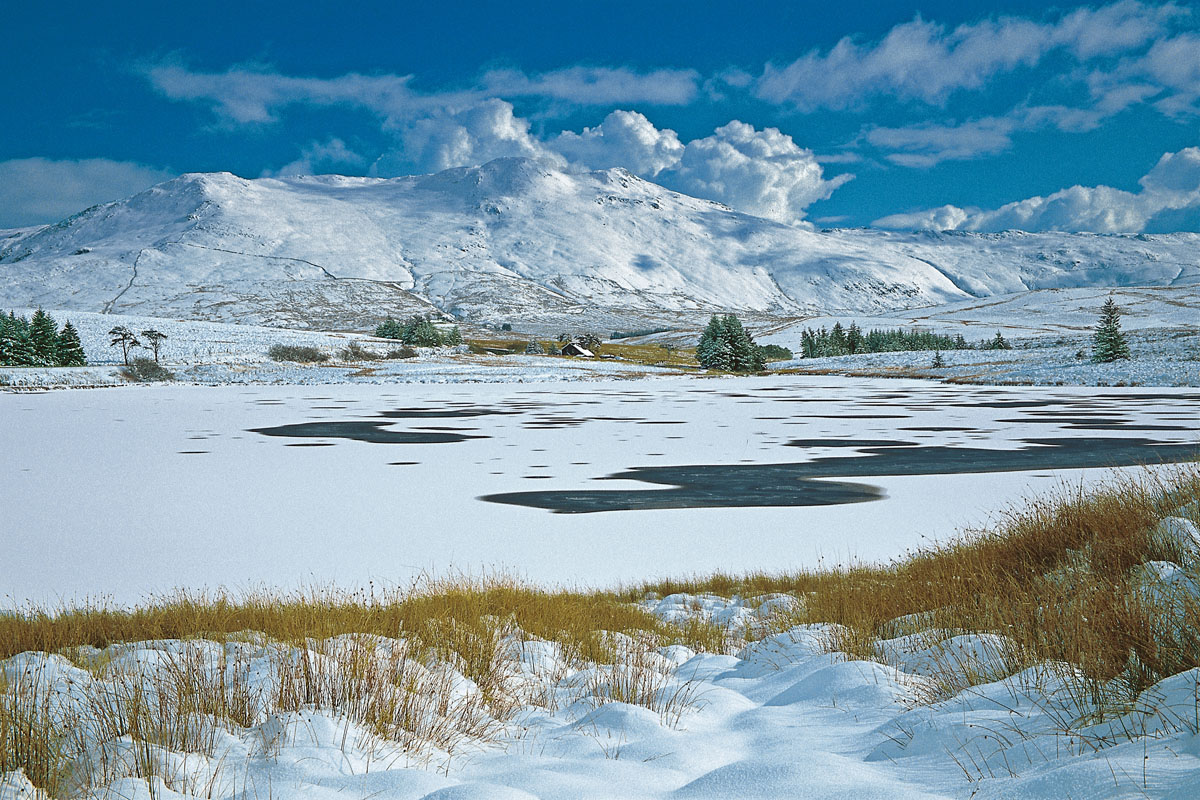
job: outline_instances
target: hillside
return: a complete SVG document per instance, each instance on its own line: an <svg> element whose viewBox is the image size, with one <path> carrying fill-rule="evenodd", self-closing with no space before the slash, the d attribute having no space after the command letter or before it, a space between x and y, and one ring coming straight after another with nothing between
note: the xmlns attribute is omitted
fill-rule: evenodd
<svg viewBox="0 0 1200 800"><path fill-rule="evenodd" d="M439 309L464 319L491 323L516 319L554 325L569 320L606 327L641 320L665 320L723 309L782 316L844 311L878 313L1040 288L1181 285L1200 282L1200 235L1146 235L900 233L869 230L809 231L736 212L724 206L670 191L619 169L569 174L527 159L502 159L477 167L391 180L334 176L247 180L225 173L186 174L122 201L96 206L51 226L0 233L0 306L36 306L304 327L363 328L364 308L373 316Z"/></svg>

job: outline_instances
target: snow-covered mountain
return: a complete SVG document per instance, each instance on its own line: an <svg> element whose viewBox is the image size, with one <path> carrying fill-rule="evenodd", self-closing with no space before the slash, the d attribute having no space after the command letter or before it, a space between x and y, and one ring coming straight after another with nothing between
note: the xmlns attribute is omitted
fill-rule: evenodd
<svg viewBox="0 0 1200 800"><path fill-rule="evenodd" d="M476 168L451 169L434 175L387 179L330 176L247 180L225 173L184 175L121 201L97 206L51 226L0 233L0 306L34 306L306 326L363 327L365 318L437 308L476 321L573 319L603 309L648 317L722 309L786 316L827 311L882 312L1036 288L1200 283L1200 235L1114 236L1071 234L900 233L869 230L812 231L771 222L665 189L620 169L570 174L527 159L500 159Z"/></svg>

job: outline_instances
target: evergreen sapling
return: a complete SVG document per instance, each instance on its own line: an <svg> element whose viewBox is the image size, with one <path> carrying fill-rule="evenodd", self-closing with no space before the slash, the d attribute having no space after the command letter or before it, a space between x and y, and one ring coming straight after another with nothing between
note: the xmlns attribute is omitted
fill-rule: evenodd
<svg viewBox="0 0 1200 800"><path fill-rule="evenodd" d="M87 359L77 331L70 321L67 321L62 330L58 335L57 343L58 365L67 367L82 366L87 366Z"/></svg>
<svg viewBox="0 0 1200 800"><path fill-rule="evenodd" d="M1111 296L1102 307L1100 320L1093 338L1093 346L1092 361L1100 363L1105 363L1123 359L1129 359L1131 355L1129 347L1120 325L1120 312Z"/></svg>
<svg viewBox="0 0 1200 800"><path fill-rule="evenodd" d="M58 364L57 341L57 328L54 320L40 308L34 313L29 329L29 335L33 346L34 356L34 363L39 366L54 366Z"/></svg>

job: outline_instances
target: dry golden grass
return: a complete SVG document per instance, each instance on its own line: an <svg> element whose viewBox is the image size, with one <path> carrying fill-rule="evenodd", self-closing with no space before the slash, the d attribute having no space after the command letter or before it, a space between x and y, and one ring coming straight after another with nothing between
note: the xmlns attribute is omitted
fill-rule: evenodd
<svg viewBox="0 0 1200 800"><path fill-rule="evenodd" d="M1101 490L1068 489L1010 512L994 529L964 533L959 539L882 566L856 566L786 574L758 573L660 581L603 593L539 589L505 577L424 581L406 589L349 593L323 589L294 594L177 593L132 610L99 607L35 609L0 617L0 660L27 651L59 652L103 678L106 689L90 698L86 725L55 717L39 675L25 675L0 686L0 771L21 768L37 786L61 794L71 752L79 752L85 737L135 742L134 754L108 757L102 748L89 786L129 774L185 785L197 778L165 775L156 749L209 752L219 730L242 730L267 713L314 707L332 710L410 753L431 745L449 754L462 739L487 740L526 696L513 695L507 646L532 637L558 643L569 663L610 665L584 688L597 704L617 700L646 705L672 724L691 702L691 686L670 681L654 668L653 648L676 643L711 652L730 652L761 631L731 631L698 615L676 625L662 622L636 603L648 594L709 593L729 597L787 593L801 600L796 609L769 621L775 630L809 622L841 625L832 647L857 657L876 657L879 639L923 631L1003 634L1006 666L1014 670L1037 663L1066 663L1086 676L1077 690L1112 706L1114 683L1123 689L1122 703L1162 678L1200 665L1200 606L1191 594L1166 603L1145 592L1137 577L1139 566L1153 560L1186 562L1188 555L1154 533L1161 518L1186 512L1200 525L1200 465L1114 478ZM195 641L158 666L148 693L144 673L114 674L112 664L96 661L86 648L169 638ZM212 678L233 673L216 643L248 640L272 651L273 696L267 697L244 681ZM947 693L993 677L950 659L936 680ZM447 664L475 682L479 694L457 699L433 664ZM614 636L637 647L614 646Z"/></svg>
<svg viewBox="0 0 1200 800"><path fill-rule="evenodd" d="M631 363L655 366L665 366L683 369L699 369L694 347L667 348L659 344L617 342L604 342L595 351L598 356L616 356ZM505 338L473 338L466 341L472 352L479 353L497 352L523 354L529 339ZM548 353L561 348L563 344L551 338L535 338ZM546 356L553 359L561 356ZM561 358L573 358L568 355Z"/></svg>
<svg viewBox="0 0 1200 800"><path fill-rule="evenodd" d="M1058 496L1037 500L1011 513L993 530L964 533L957 541L915 554L887 566L861 566L784 574L717 575L686 581L662 581L641 586L626 595L631 599L644 593L709 592L726 596L786 592L804 600L791 622L834 622L849 629L839 648L856 655L870 657L876 640L911 631L896 629L893 619L917 614L921 627L955 631L1003 633L1015 643L1014 656L1028 663L1051 661L1070 662L1098 681L1122 677L1135 693L1162 677L1200 665L1200 607L1183 609L1188 624L1180 630L1163 619L1168 610L1138 597L1130 570L1150 560L1182 560L1184 556L1152 535L1159 520L1200 499L1200 467L1185 464L1167 476L1115 477L1103 490L1064 489ZM1177 629L1174 637L1162 635L1169 626Z"/></svg>
<svg viewBox="0 0 1200 800"><path fill-rule="evenodd" d="M44 689L43 675L30 675L28 680L7 681L0 672L0 774L20 769L34 785L45 790L53 796L61 796L70 776L70 753L67 733L52 713L50 695Z"/></svg>
<svg viewBox="0 0 1200 800"><path fill-rule="evenodd" d="M54 610L30 609L18 615L0 616L0 659L26 651L67 652L82 645L103 648L114 643L161 639L207 638L218 642L245 631L256 631L280 643L297 643L352 633L415 639L442 657L454 651L466 666L463 673L478 681L489 672L489 646L500 620L509 621L527 634L560 643L574 656L587 661L603 661L608 652L597 632L652 633L669 642L688 643L689 631L667 626L642 609L630 605L615 594L541 590L501 576L483 579L424 582L409 589L367 593L350 593L322 589L288 596L276 594L177 593L132 610L96 606ZM688 629L704 640L694 642L702 648L714 638L709 630L699 627Z"/></svg>

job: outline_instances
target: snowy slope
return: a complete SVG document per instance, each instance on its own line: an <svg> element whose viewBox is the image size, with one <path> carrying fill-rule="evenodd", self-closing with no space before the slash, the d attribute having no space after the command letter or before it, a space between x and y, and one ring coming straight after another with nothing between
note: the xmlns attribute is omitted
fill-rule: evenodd
<svg viewBox="0 0 1200 800"><path fill-rule="evenodd" d="M47 702L83 751L66 796L130 800L372 798L384 800L722 800L838 798L909 800L944 798L1193 798L1200 789L1195 712L1200 670L1182 671L1147 688L1121 713L1101 714L1098 698L1078 688L1082 674L1069 664L1043 662L1019 671L1007 662L1016 644L999 635L930 630L878 643L876 660L859 660L831 650L843 631L834 625L800 625L735 649L736 654L698 653L682 645L657 647L614 633L614 664L582 662L559 645L512 629L497 642L496 668L503 681L491 691L516 708L507 719L494 718L480 686L448 662L406 659L410 641L353 634L289 647L248 632L246 641L162 640L77 648L73 658L29 651L0 662L0 675ZM184 675L224 697L249 697L247 717L237 722L216 716L196 719L194 743L116 737L101 712L139 691L151 697ZM796 599L780 594L753 608L739 600L679 594L663 598L649 608L664 619L733 622L770 632L773 610L792 607ZM351 661L418 688L405 704L419 712L383 736L352 700L335 709L330 698L365 691L395 697L340 667ZM291 710L275 699L300 658L326 689L316 703ZM44 800L22 772L0 772L0 799ZM950 666L975 678L963 689L938 684ZM636 683L642 696L622 703L617 692Z"/></svg>
<svg viewBox="0 0 1200 800"><path fill-rule="evenodd" d="M911 234L866 230L816 232L742 214L721 205L672 192L618 169L569 174L526 159L500 159L476 168L458 168L427 176L381 179L332 176L247 180L225 173L183 175L123 201L95 207L49 227L0 233L0 306L35 306L300 326L361 327L364 308L399 314L435 307L484 322L520 318L567 320L595 307L630 310L647 316L729 309L784 315L846 310L878 313L1035 288L1185 284L1200 282L1200 235L1126 237L1059 234Z"/></svg>

